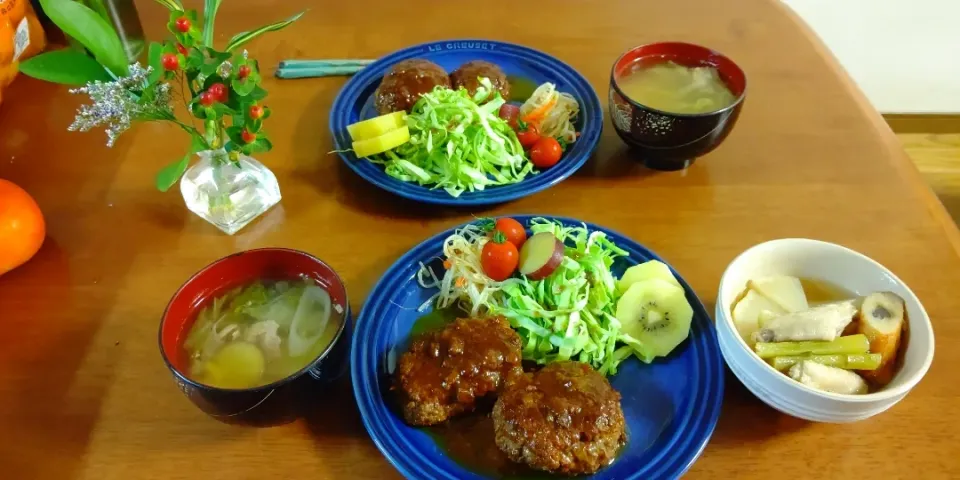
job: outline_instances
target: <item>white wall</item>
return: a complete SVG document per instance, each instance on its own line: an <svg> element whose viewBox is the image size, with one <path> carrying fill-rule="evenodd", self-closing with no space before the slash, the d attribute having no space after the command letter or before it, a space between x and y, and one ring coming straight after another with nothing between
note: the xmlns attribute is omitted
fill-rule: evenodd
<svg viewBox="0 0 960 480"><path fill-rule="evenodd" d="M960 114L960 0L782 0L801 16L824 41L881 113L935 113Z"/></svg>

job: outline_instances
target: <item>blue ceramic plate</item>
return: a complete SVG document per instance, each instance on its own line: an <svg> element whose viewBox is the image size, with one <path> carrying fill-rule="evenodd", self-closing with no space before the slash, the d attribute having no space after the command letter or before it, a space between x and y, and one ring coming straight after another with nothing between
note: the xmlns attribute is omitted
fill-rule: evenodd
<svg viewBox="0 0 960 480"><path fill-rule="evenodd" d="M359 159L351 152L341 152L340 156L350 168L372 184L403 197L427 203L450 205L488 205L517 199L551 187L570 176L586 162L596 148L602 129L602 108L597 94L586 80L570 66L551 56L523 46L484 40L446 40L410 47L385 56L363 69L349 80L337 97L331 109L329 122L336 150L351 149L351 140L345 127L353 123L377 116L374 104L374 93L385 73L395 64L405 59L420 58L432 61L450 72L470 60L483 60L498 64L507 75L531 80L538 85L548 81L554 83L559 91L571 93L580 105L581 110L575 125L581 135L555 166L528 177L516 184L493 187L478 192L465 192L455 199L442 189L434 189L395 179L385 174L382 167L363 159Z"/></svg>
<svg viewBox="0 0 960 480"><path fill-rule="evenodd" d="M698 457L709 440L719 416L723 390L723 364L713 323L700 301L684 280L677 275L695 312L690 337L668 357L646 365L633 358L622 363L617 374L609 380L621 394L628 434L628 444L615 462L592 477L599 479L671 479L681 476ZM358 319L351 354L352 382L363 421L376 446L405 477L412 479L478 479L485 477L460 465L450 458L426 431L406 425L386 397L390 372L407 344L412 325L424 313L416 311L435 291L422 288L415 278L421 263L441 270L442 241L452 233L452 229L426 240L399 259L375 286ZM588 223L588 229L603 231L630 255L614 264L614 273L618 276L629 266L658 257L646 248L617 233ZM527 224L532 216L515 216L522 223ZM555 218L567 224L580 224L576 220Z"/></svg>

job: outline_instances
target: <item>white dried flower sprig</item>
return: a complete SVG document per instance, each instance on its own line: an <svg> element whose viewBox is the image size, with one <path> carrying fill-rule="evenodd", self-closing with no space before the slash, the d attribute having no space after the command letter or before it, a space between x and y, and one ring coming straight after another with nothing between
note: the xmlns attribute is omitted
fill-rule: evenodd
<svg viewBox="0 0 960 480"><path fill-rule="evenodd" d="M119 136L130 127L132 121L168 119L173 118L173 109L171 99L170 85L165 83L157 84L151 97L145 101L141 101L143 91L148 87L152 67L143 68L138 62L130 66L128 75L109 82L93 81L83 87L69 90L73 94L87 94L93 103L80 107L73 123L68 127L68 131L86 132L96 127L106 126L107 146L112 147Z"/></svg>

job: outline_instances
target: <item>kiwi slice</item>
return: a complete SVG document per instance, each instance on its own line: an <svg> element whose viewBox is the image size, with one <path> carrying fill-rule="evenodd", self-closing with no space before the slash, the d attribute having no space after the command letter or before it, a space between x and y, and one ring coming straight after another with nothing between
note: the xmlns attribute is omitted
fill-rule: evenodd
<svg viewBox="0 0 960 480"><path fill-rule="evenodd" d="M617 290L622 293L627 291L632 284L639 282L652 279L658 279L663 280L671 284L682 288L679 282L674 276L668 266L662 262L655 260L651 260L628 268L617 283Z"/></svg>
<svg viewBox="0 0 960 480"><path fill-rule="evenodd" d="M642 343L649 354L655 357L662 357L667 355L688 337L693 316L693 310L687 300L683 289L663 279L653 278L631 284L618 301L615 317L621 322L621 331Z"/></svg>

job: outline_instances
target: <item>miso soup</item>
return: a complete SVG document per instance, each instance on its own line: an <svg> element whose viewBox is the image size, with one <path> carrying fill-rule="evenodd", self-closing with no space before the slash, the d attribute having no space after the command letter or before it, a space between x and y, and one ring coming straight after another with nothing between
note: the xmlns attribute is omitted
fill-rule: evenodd
<svg viewBox="0 0 960 480"><path fill-rule="evenodd" d="M645 106L667 112L683 114L696 114L713 112L732 105L737 99L721 78L716 68L711 66L690 67L668 61L663 63L649 64L638 62L627 72L617 80L617 84L622 92L630 99Z"/></svg>
<svg viewBox="0 0 960 480"><path fill-rule="evenodd" d="M342 308L333 304L327 291L312 280L304 278L292 281L260 281L234 289L215 298L200 311L182 345L189 359L188 376L195 381L218 388L237 389L258 387L283 379L303 368L320 354L333 340L343 320Z"/></svg>

